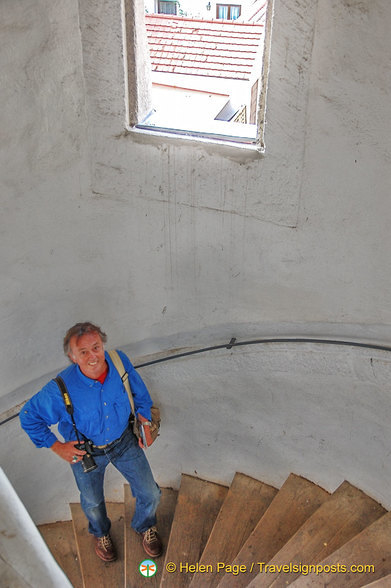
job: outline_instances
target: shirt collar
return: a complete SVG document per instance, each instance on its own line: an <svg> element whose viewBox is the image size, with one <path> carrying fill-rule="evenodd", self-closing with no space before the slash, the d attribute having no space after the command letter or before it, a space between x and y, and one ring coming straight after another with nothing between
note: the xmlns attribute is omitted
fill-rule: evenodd
<svg viewBox="0 0 391 588"><path fill-rule="evenodd" d="M80 368L77 364L74 364L76 368L76 373L83 383L91 387L94 383L99 383L98 380L93 379L88 377L83 374ZM106 379L109 378L110 374L112 370L112 367L108 353L105 350L105 356L106 362L108 366L108 370L107 374Z"/></svg>

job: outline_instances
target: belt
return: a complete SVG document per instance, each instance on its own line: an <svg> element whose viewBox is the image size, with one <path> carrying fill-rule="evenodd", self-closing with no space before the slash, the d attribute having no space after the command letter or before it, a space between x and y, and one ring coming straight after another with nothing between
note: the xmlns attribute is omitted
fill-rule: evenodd
<svg viewBox="0 0 391 588"><path fill-rule="evenodd" d="M126 428L120 437L121 438L116 439L109 443L104 445L96 445L92 444L92 448L95 449L106 449L112 446L122 440L129 428L129 426L126 427Z"/></svg>

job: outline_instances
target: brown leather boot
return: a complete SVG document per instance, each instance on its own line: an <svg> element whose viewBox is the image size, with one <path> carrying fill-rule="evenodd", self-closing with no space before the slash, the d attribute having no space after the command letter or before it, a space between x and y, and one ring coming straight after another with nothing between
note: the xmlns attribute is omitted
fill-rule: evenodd
<svg viewBox="0 0 391 588"><path fill-rule="evenodd" d="M117 556L116 551L111 539L110 535L106 535L102 537L95 537L95 551L98 557L102 560L106 562L111 562L116 560Z"/></svg>
<svg viewBox="0 0 391 588"><path fill-rule="evenodd" d="M151 527L146 531L142 533L143 540L142 543L144 550L149 556L154 557L159 557L161 554L163 549L162 542L157 532L156 527Z"/></svg>

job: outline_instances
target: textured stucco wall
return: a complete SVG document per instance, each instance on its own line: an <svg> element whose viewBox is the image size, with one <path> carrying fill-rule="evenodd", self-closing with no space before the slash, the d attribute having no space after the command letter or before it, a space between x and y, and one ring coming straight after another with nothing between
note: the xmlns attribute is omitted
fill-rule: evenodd
<svg viewBox="0 0 391 588"><path fill-rule="evenodd" d="M65 364L59 339L70 324L86 318L99 322L109 332L111 345L128 345L133 357L179 346L220 343L233 335L246 338L271 334L327 335L387 342L391 340L389 195L390 191L390 63L386 56L391 16L389 0L275 1L264 155L253 155L230 148L146 138L125 131L126 117L120 0L49 0L3 0L0 6L1 44L0 62L5 98L1 115L2 225L0 234L2 257L1 353L2 399L7 406L37 390L31 382ZM292 403L300 394L301 379L289 378L295 392L288 396L286 382L279 379L272 385L279 394L287 394L281 419L290 419ZM186 411L188 399L182 405L181 384L192 372L178 372L172 367L171 403ZM270 473L275 454L281 451L280 438L271 436L269 460L263 455L264 472L279 481L279 472ZM357 403L355 380L337 369L336 377L342 377L346 403ZM249 391L263 376L255 369L241 392L247 405L255 400ZM29 493L22 471L6 472L27 499ZM372 425L366 421L366 410L359 402L355 418L370 436ZM389 398L385 388L377 402L378 415L387 414ZM318 374L308 369L306 386L318 389ZM374 446L363 465L370 471L376 459ZM327 473L330 484L336 478L330 456ZM21 442L28 460L32 449L27 440ZM191 450L183 454L183 462L196 459ZM270 408L269 422L280 417Z"/></svg>
<svg viewBox="0 0 391 588"><path fill-rule="evenodd" d="M1 4L3 50L0 58L7 96L2 114L3 140L1 144L3 189L2 282L2 395L64 363L58 341L67 325L87 317L102 323L118 344L134 343L136 353L157 351L165 337L190 333L185 343L216 339L244 324L242 332L264 334L267 329L324 334L333 323L342 335L369 333L371 338L389 339L390 305L389 299L388 216L390 177L389 119L390 65L383 55L391 13L387 1L327 3L276 1L269 82L265 156L250 156L232 149L140 137L125 131L125 112L121 9L120 1L57 2L6 1Z"/></svg>
<svg viewBox="0 0 391 588"><path fill-rule="evenodd" d="M58 333L63 331L64 315L73 314L80 301L76 295L77 283L85 301L88 297L87 291L94 286L89 274L97 274L93 264L97 257L91 235L93 231L91 210L87 212L85 199L90 181L87 156L88 140L78 12L77 2L23 0L19 2L4 0L0 5L1 41L0 64L3 94L1 117L2 139L0 143L1 187L2 212L1 219L1 363L2 383L0 396L52 369L53 361L59 362Z"/></svg>

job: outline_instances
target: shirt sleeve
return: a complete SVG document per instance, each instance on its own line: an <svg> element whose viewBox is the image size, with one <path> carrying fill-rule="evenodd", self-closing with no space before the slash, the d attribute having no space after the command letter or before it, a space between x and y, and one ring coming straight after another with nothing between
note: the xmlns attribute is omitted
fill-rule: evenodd
<svg viewBox="0 0 391 588"><path fill-rule="evenodd" d="M58 439L51 431L49 427L58 423L61 417L61 405L62 399L56 383L52 380L40 391L33 396L22 408L19 415L22 428L28 435L34 444L39 448L43 447L50 448Z"/></svg>
<svg viewBox="0 0 391 588"><path fill-rule="evenodd" d="M147 388L141 377L135 369L127 356L123 352L119 351L122 360L125 368L128 373L130 385L134 401L136 416L140 414L144 417L149 420L151 419L151 407L153 403Z"/></svg>

